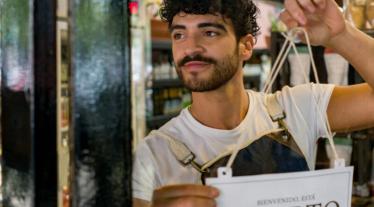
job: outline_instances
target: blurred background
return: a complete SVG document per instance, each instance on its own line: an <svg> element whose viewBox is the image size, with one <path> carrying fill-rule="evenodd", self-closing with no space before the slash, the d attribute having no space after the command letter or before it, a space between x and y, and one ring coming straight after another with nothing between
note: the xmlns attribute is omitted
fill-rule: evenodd
<svg viewBox="0 0 374 207"><path fill-rule="evenodd" d="M0 206L11 207L56 206L60 207L131 206L131 167L133 150L148 132L161 126L191 103L190 93L177 78L171 52L171 42L167 26L157 14L162 0L0 0L0 96L1 102L0 149L1 177ZM278 19L278 14L283 8L283 1L253 0L261 10L258 21L262 31L254 48L253 57L245 64L243 81L247 89L261 90L267 77L284 41L280 32L286 29ZM340 155L346 158L347 164L355 167L353 189L353 206L373 206L374 188L374 153L373 149L374 129L370 129L338 135L334 137ZM329 48L313 47L313 55L321 82L342 85L361 83L362 79L348 62ZM374 36L374 0L337 0L347 18L353 25L369 35ZM303 69L297 66L294 53L290 53L273 87L273 91L288 85L292 86L305 83L301 70L310 74L311 67L305 44L298 42L297 47L305 64ZM330 168L330 146L321 138L318 149L316 169ZM310 82L315 79L310 75Z"/></svg>

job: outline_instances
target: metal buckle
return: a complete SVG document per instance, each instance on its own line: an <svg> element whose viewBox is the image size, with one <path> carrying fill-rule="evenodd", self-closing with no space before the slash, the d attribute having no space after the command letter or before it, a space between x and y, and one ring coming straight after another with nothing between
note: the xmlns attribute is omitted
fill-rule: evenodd
<svg viewBox="0 0 374 207"><path fill-rule="evenodd" d="M189 155L182 160L180 161L184 166L189 165L192 161L193 163L194 158L195 160L195 155L191 152Z"/></svg>
<svg viewBox="0 0 374 207"><path fill-rule="evenodd" d="M206 171L201 169L202 168L199 164L194 161L194 160L196 156L191 152L189 155L182 160L179 161L185 166L190 165L199 172L202 173L203 173Z"/></svg>
<svg viewBox="0 0 374 207"><path fill-rule="evenodd" d="M288 134L289 136L289 132L285 122L284 123L284 118L279 120L278 119L278 123L284 130L282 133L282 137L283 141L288 141L289 137Z"/></svg>
<svg viewBox="0 0 374 207"><path fill-rule="evenodd" d="M285 112L282 111L282 113L272 116L271 117L272 121L274 122L278 122L286 118L286 116Z"/></svg>

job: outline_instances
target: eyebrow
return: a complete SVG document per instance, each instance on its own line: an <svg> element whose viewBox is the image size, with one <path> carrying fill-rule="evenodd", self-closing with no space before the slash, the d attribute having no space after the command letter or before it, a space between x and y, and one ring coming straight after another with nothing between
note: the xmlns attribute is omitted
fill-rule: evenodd
<svg viewBox="0 0 374 207"><path fill-rule="evenodd" d="M226 27L222 24L218 23L202 23L198 24L199 29L200 28L209 27L214 27L223 31L227 32L227 31Z"/></svg>
<svg viewBox="0 0 374 207"><path fill-rule="evenodd" d="M179 29L186 29L186 27L182 25L172 25L169 30L169 31L171 34L174 30Z"/></svg>
<svg viewBox="0 0 374 207"><path fill-rule="evenodd" d="M227 32L227 31L226 27L222 24L218 23L200 23L199 25L198 23L198 28L213 27L214 27L223 31ZM180 25L172 25L169 30L171 34L174 30L179 29L186 29L186 26Z"/></svg>

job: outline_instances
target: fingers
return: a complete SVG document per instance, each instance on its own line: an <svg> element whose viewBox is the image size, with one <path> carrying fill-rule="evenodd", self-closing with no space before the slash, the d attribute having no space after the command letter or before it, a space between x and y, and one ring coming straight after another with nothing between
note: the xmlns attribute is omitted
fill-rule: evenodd
<svg viewBox="0 0 374 207"><path fill-rule="evenodd" d="M216 203L214 199L209 199L201 197L177 197L179 198L161 200L157 200L152 203L152 207L216 207Z"/></svg>
<svg viewBox="0 0 374 207"><path fill-rule="evenodd" d="M331 38L339 34L345 30L345 24L344 17L337 4L334 0L285 0L285 10L281 14L280 19L286 24L288 28L292 28L298 26L304 27L308 32L312 44L317 45L326 45Z"/></svg>
<svg viewBox="0 0 374 207"><path fill-rule="evenodd" d="M305 25L307 22L306 14L309 13L314 13L318 10L324 9L326 6L326 1L330 1L328 0L285 0L285 8L294 19L301 25Z"/></svg>
<svg viewBox="0 0 374 207"><path fill-rule="evenodd" d="M286 0L284 4L285 6L286 11L288 11L288 12L299 24L304 25L306 24L306 17L302 9L299 4L298 4L296 0Z"/></svg>
<svg viewBox="0 0 374 207"><path fill-rule="evenodd" d="M326 0L313 0L314 4L318 6L317 7L321 8L319 9L324 9L325 8L327 3L326 4Z"/></svg>
<svg viewBox="0 0 374 207"><path fill-rule="evenodd" d="M170 198L186 196L193 196L209 198L213 198L217 197L219 193L218 190L212 187L207 186L195 185L174 185L172 186L166 186L161 188L154 191L154 197L166 198Z"/></svg>
<svg viewBox="0 0 374 207"><path fill-rule="evenodd" d="M316 8L316 6L313 2L313 0L298 0L298 2L301 8L311 13L315 12Z"/></svg>
<svg viewBox="0 0 374 207"><path fill-rule="evenodd" d="M195 185L174 185L172 186L166 186L158 189L154 191L152 205L154 207L162 206L163 207L173 207L182 206L186 207L191 206L197 207L200 206L204 207L208 206L211 207L216 206L215 199L219 194L218 190L212 187L207 186Z"/></svg>
<svg viewBox="0 0 374 207"><path fill-rule="evenodd" d="M288 29L291 29L298 26L299 24L291 15L288 11L284 11L279 15L281 16L279 16L282 22L286 25Z"/></svg>

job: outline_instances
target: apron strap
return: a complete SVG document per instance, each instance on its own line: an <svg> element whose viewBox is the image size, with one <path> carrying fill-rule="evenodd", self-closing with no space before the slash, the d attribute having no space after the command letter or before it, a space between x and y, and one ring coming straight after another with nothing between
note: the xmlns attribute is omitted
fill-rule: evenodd
<svg viewBox="0 0 374 207"><path fill-rule="evenodd" d="M286 118L286 115L283 109L279 103L275 94L269 94L265 96L265 106L267 109L267 111L271 118L273 122L277 122L278 121Z"/></svg>
<svg viewBox="0 0 374 207"><path fill-rule="evenodd" d="M196 158L195 154L182 142L166 133L159 130L154 130L149 133L160 137L161 137L167 140L170 148L173 154L178 161L184 166L190 165L198 171L200 172L204 172L199 164L195 162L195 158Z"/></svg>
<svg viewBox="0 0 374 207"><path fill-rule="evenodd" d="M282 107L278 101L276 95L274 94L269 94L265 96L265 106L267 109L268 113L270 116L273 122L278 122L279 127L283 129L284 129L284 131L282 135L282 138L286 141L288 138L289 133L288 131L288 127L285 121L286 115Z"/></svg>
<svg viewBox="0 0 374 207"><path fill-rule="evenodd" d="M290 133L289 133L287 125L285 121L286 115L275 94L269 94L265 96L265 105L270 116L273 122L278 122L279 126L284 130L282 132L270 134L269 137L282 144L289 147L290 148L300 155L304 157L304 155Z"/></svg>

